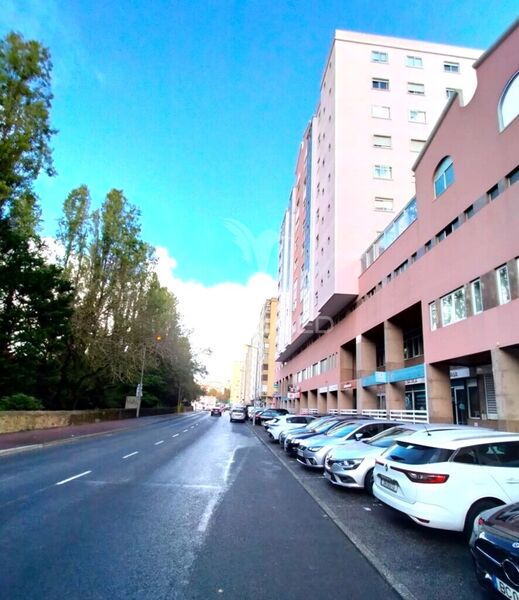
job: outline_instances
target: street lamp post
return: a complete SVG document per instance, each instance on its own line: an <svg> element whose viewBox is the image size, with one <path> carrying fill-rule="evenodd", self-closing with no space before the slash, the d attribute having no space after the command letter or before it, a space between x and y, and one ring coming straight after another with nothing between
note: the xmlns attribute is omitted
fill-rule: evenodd
<svg viewBox="0 0 519 600"><path fill-rule="evenodd" d="M140 406L142 398L143 392L143 379L145 366L146 352L146 345L144 345L142 358L140 378L140 382L137 387L137 401L136 418L139 418L140 412Z"/></svg>

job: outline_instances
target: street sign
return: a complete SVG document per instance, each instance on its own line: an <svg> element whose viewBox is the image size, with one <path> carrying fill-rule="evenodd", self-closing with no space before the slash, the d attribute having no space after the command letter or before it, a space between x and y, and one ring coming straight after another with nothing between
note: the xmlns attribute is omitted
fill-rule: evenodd
<svg viewBox="0 0 519 600"><path fill-rule="evenodd" d="M126 396L125 410L126 409L139 409L141 400L140 397L134 396Z"/></svg>

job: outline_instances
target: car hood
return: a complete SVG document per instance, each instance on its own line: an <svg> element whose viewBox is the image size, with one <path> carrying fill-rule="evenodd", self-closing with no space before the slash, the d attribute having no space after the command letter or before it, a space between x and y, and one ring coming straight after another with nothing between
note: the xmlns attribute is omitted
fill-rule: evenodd
<svg viewBox="0 0 519 600"><path fill-rule="evenodd" d="M338 445L331 451L330 456L333 460L343 460L351 458L363 458L369 456L377 456L383 453L387 449L374 446L362 442L354 441L345 443L345 445L341 439L341 443Z"/></svg>
<svg viewBox="0 0 519 600"><path fill-rule="evenodd" d="M314 432L303 431L299 432L295 431L291 431L289 435L290 435L291 439L295 440L299 440L306 439L312 437L316 437L319 435Z"/></svg>
<svg viewBox="0 0 519 600"><path fill-rule="evenodd" d="M510 504L503 507L499 507L490 517L486 519L486 526L492 527L509 536L512 536L517 539L519 532L519 503L513 503L515 504Z"/></svg>
<svg viewBox="0 0 519 600"><path fill-rule="evenodd" d="M314 434L313 436L306 436L311 438L299 444L304 447L315 446L322 446L322 447L331 445L335 445L338 443L343 442L343 440L322 434L317 434L319 435Z"/></svg>

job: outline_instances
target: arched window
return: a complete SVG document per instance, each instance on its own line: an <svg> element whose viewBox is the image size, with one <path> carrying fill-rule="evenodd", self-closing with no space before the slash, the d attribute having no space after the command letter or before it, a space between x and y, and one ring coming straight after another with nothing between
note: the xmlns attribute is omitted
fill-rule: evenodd
<svg viewBox="0 0 519 600"><path fill-rule="evenodd" d="M498 110L499 126L501 131L507 127L519 114L519 72L517 72L507 84L500 99Z"/></svg>
<svg viewBox="0 0 519 600"><path fill-rule="evenodd" d="M439 196L454 182L454 170L452 157L448 156L441 161L435 172L434 179L435 198Z"/></svg>

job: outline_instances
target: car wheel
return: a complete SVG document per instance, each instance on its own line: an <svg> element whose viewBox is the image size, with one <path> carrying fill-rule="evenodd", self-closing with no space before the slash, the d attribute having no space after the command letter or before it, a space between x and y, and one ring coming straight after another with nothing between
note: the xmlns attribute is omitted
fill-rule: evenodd
<svg viewBox="0 0 519 600"><path fill-rule="evenodd" d="M472 533L474 522L477 516L482 512L488 509L496 507L501 505L502 503L498 501L490 499L484 499L474 503L470 508L466 515L465 524L463 532L466 540L469 541Z"/></svg>
<svg viewBox="0 0 519 600"><path fill-rule="evenodd" d="M364 483L364 488L367 493L373 495L374 472L374 471L373 467L366 473Z"/></svg>

